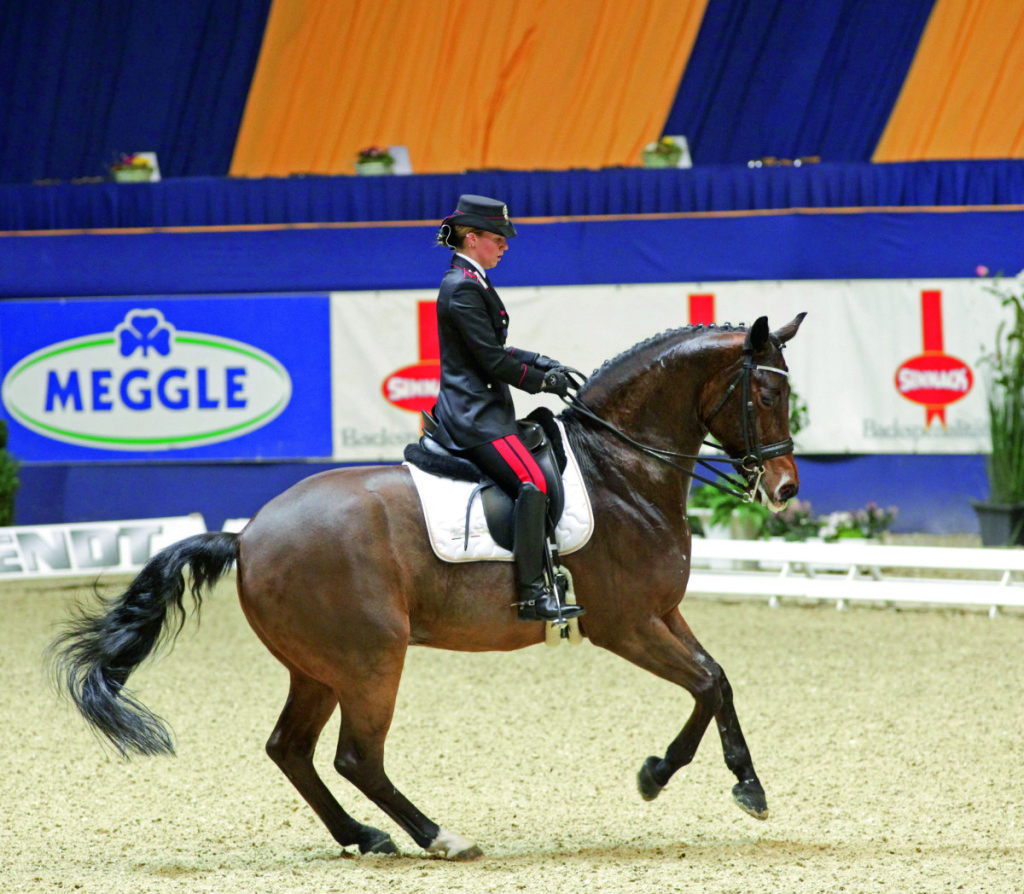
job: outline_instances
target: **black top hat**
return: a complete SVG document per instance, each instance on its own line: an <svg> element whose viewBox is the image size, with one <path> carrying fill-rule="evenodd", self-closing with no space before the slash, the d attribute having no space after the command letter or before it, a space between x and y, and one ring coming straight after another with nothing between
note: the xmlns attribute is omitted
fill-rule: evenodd
<svg viewBox="0 0 1024 894"><path fill-rule="evenodd" d="M438 235L438 241L449 247L453 247L449 240L455 226L467 226L498 234L510 238L517 235L515 228L509 219L507 207L503 202L490 198L474 195L462 195L459 199L456 212L442 220Z"/></svg>

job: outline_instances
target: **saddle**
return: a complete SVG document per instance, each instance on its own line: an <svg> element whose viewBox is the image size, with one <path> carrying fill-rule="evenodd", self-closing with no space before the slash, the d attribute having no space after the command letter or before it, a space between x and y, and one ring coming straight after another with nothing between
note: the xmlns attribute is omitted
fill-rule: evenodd
<svg viewBox="0 0 1024 894"><path fill-rule="evenodd" d="M513 521L514 500L484 474L482 470L466 458L453 454L431 436L437 427L437 421L428 411L422 411L424 435L417 442L406 446L403 457L407 462L430 474L475 483L467 511L467 519L474 499L479 495L489 531L496 544L510 551L513 547ZM567 461L554 415L548 408L536 408L526 419L516 421L520 439L536 460L544 476L547 488L548 502L546 517L546 533L550 540L565 507L565 496L562 477Z"/></svg>

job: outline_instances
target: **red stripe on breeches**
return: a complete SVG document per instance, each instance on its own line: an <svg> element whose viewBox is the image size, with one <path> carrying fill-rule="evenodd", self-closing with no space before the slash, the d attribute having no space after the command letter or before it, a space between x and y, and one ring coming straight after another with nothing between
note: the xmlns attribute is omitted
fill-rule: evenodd
<svg viewBox="0 0 1024 894"><path fill-rule="evenodd" d="M519 478L521 482L534 484L540 491L546 494L546 482L543 474L536 461L517 436L511 435L491 442Z"/></svg>

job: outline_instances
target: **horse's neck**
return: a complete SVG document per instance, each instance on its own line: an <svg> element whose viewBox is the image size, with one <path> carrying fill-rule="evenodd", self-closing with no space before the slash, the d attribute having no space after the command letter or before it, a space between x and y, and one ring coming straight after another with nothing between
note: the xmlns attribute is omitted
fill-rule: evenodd
<svg viewBox="0 0 1024 894"><path fill-rule="evenodd" d="M599 525L603 526L601 518L606 511L635 521L644 521L650 528L679 529L684 520L688 478L683 472L645 453L589 421L571 419L566 422L566 432L582 473ZM692 461L676 460L684 468L692 467Z"/></svg>
<svg viewBox="0 0 1024 894"><path fill-rule="evenodd" d="M686 333L676 339L654 344L623 357L595 375L580 397L592 412L641 444L692 456L696 455L706 434L701 415L700 398L705 385L735 360L735 351L724 349L736 340L727 333L712 333L713 342L695 341L695 333ZM592 480L587 483L610 491L618 499L635 504L640 510L658 513L674 523L684 514L689 477L677 468L647 454L593 422L580 417L569 430L575 452L583 455L585 472ZM677 458L672 461L692 471L695 462Z"/></svg>
<svg viewBox="0 0 1024 894"><path fill-rule="evenodd" d="M662 449L691 454L696 452L705 433L701 417L700 396L705 384L727 357L724 352L704 349L681 339L661 345L653 345L621 359L595 376L579 396L590 410L638 441Z"/></svg>

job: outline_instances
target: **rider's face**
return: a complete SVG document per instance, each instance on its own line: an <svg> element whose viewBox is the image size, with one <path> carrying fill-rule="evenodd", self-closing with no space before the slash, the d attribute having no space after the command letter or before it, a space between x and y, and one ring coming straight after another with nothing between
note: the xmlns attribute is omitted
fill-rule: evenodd
<svg viewBox="0 0 1024 894"><path fill-rule="evenodd" d="M467 235L464 250L467 255L475 260L485 269L490 269L497 265L508 246L508 242L504 236L488 232L474 232Z"/></svg>

